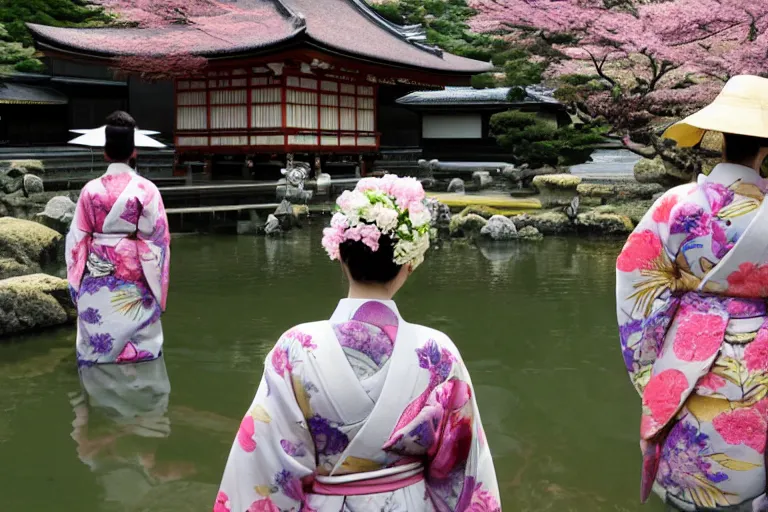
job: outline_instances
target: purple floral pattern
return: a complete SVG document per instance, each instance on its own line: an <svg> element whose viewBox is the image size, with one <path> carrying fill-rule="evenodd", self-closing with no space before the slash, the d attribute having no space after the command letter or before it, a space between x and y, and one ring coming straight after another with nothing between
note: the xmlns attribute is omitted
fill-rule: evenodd
<svg viewBox="0 0 768 512"><path fill-rule="evenodd" d="M309 428L314 441L316 450L319 455L329 456L341 453L345 450L349 443L349 438L332 422L318 415L315 415L307 420Z"/></svg>
<svg viewBox="0 0 768 512"><path fill-rule="evenodd" d="M97 333L99 334L94 334L89 337L89 343L95 353L100 354L106 354L112 351L114 339L111 334L105 333Z"/></svg>
<svg viewBox="0 0 768 512"><path fill-rule="evenodd" d="M141 214L141 204L138 198L133 197L126 202L124 211L121 213L120 218L124 220L133 225L137 225L139 221Z"/></svg>
<svg viewBox="0 0 768 512"><path fill-rule="evenodd" d="M711 215L705 211L703 207L690 203L686 203L676 209L674 217L670 223L670 232L673 234L686 234L691 238L706 236L711 231Z"/></svg>
<svg viewBox="0 0 768 512"><path fill-rule="evenodd" d="M719 483L728 479L728 474L711 469L713 465L706 457L712 454L708 436L697 429L695 425L681 420L671 430L662 449L662 455L657 476L657 481L666 488L687 489L695 486L696 478L703 478L714 483Z"/></svg>
<svg viewBox="0 0 768 512"><path fill-rule="evenodd" d="M343 347L363 353L373 361L380 367L391 357L394 346L392 341L387 334L377 327L353 320L342 324L334 325L334 330L338 340Z"/></svg>
<svg viewBox="0 0 768 512"><path fill-rule="evenodd" d="M81 312L80 317L82 321L88 324L97 325L102 323L102 319L100 314L98 310L93 308L88 308Z"/></svg>

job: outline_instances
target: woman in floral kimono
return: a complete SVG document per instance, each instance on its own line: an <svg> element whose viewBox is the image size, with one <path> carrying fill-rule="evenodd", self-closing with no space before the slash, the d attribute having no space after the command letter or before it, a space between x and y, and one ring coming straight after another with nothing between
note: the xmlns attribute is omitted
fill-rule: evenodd
<svg viewBox="0 0 768 512"><path fill-rule="evenodd" d="M641 445L644 454L642 500L647 499L652 487L674 510L766 510L765 454L768 425L768 316L765 305L768 292L768 205L764 198L768 185L758 172L768 152L768 126L764 105L768 104L768 79L741 75L730 80L714 103L668 130L666 135L685 147L698 144L706 131L724 132L724 162L693 183L672 189L657 201L631 235L617 261L617 300L621 343L626 369L642 398Z"/></svg>
<svg viewBox="0 0 768 512"><path fill-rule="evenodd" d="M406 322L391 299L422 260L429 245L431 215L425 207L423 188L415 179L387 176L381 179L364 178L353 192L345 192L337 201L339 209L324 233L323 244L331 259L339 259L350 282L349 297L341 301L329 320L300 325L284 333L266 359L263 378L250 409L244 417L225 468L221 488L213 508L214 512L347 511L501 511L493 461L483 430L469 374L453 342L442 332Z"/></svg>
<svg viewBox="0 0 768 512"><path fill-rule="evenodd" d="M134 135L136 122L125 112L116 112L107 119L105 155L111 163L105 175L88 183L82 190L66 242L66 255L68 278L73 298L78 310L77 355L79 364L124 363L153 359L161 355L163 336L160 317L165 308L169 282L170 238L162 198L153 183L137 175L127 163L135 153Z"/></svg>

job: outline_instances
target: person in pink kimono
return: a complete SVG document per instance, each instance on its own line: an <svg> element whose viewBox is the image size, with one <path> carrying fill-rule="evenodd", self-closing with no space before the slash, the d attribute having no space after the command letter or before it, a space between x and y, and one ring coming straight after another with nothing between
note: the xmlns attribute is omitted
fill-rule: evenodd
<svg viewBox="0 0 768 512"><path fill-rule="evenodd" d="M329 320L299 325L285 332L267 357L261 384L235 438L213 508L214 512L347 511L382 511L499 512L501 508L495 471L469 374L455 345L444 333L405 321L392 298L422 261L430 241L430 220L423 189L415 179L389 176L380 179L366 178L337 200L338 210L324 234L323 245L331 259L338 259L350 283L348 298L341 300Z"/></svg>
<svg viewBox="0 0 768 512"><path fill-rule="evenodd" d="M127 162L135 155L135 121L126 112L116 112L107 118L104 154L110 165L103 176L88 183L81 192L66 242L67 275L72 296L78 311L76 352L79 366L101 363L131 363L158 358L162 351L163 334L160 318L165 309L169 283L170 239L166 215L160 193L153 183L137 175Z"/></svg>
<svg viewBox="0 0 768 512"><path fill-rule="evenodd" d="M646 500L652 489L674 510L768 511L766 500L766 441L768 434L768 226L768 182L760 176L761 167L768 154L768 125L765 107L768 103L768 79L751 76L733 77L712 104L669 129L665 135L684 147L698 145L707 130L724 133L724 162L692 183L669 190L655 203L630 236L617 261L617 303L621 347L627 371L642 400L640 435L643 455L641 499Z"/></svg>

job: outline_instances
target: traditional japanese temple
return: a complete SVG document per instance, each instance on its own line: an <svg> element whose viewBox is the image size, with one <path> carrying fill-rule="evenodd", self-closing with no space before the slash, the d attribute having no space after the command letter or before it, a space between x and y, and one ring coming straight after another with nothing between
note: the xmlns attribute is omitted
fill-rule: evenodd
<svg viewBox="0 0 768 512"><path fill-rule="evenodd" d="M183 159L251 161L283 160L290 155L371 162L383 146L409 146L410 123L419 122L414 114L395 100L415 90L438 89L451 85L467 85L472 75L490 70L492 65L449 54L428 44L422 27L394 25L377 14L362 0L241 0L217 4L217 9L189 19L187 23L151 28L115 28L81 29L29 25L38 46L49 57L112 67L143 75L166 68L174 83L175 123L173 138L177 153Z"/></svg>

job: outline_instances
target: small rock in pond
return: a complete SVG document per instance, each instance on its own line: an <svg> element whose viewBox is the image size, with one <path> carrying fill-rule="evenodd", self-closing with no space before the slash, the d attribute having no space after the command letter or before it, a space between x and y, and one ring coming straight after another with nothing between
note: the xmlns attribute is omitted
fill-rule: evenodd
<svg viewBox="0 0 768 512"><path fill-rule="evenodd" d="M498 241L507 241L517 238L517 230L513 221L505 216L499 215L493 215L488 221L486 225L482 227L480 233L485 237Z"/></svg>
<svg viewBox="0 0 768 512"><path fill-rule="evenodd" d="M56 196L47 203L44 211L36 215L35 220L44 225L62 234L67 233L74 216L76 205L68 196Z"/></svg>
<svg viewBox="0 0 768 512"><path fill-rule="evenodd" d="M44 192L44 187L42 178L33 174L27 174L23 176L22 188L26 197L32 194Z"/></svg>
<svg viewBox="0 0 768 512"><path fill-rule="evenodd" d="M280 225L280 220L274 215L270 214L267 219L266 226L265 224L264 230L265 234L270 236L279 235L282 231Z"/></svg>

